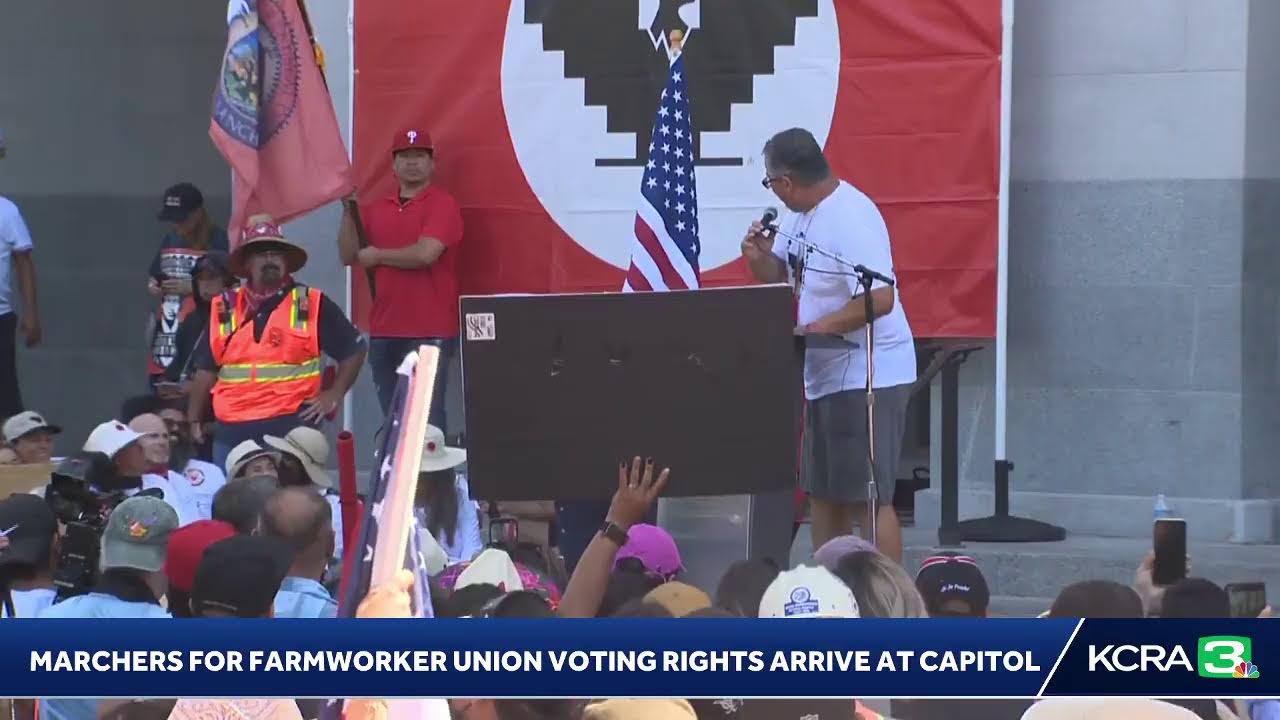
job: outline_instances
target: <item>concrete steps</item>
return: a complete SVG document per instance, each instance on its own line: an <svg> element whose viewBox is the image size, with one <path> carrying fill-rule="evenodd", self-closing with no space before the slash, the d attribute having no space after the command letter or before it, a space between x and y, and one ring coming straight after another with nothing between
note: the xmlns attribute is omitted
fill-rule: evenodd
<svg viewBox="0 0 1280 720"><path fill-rule="evenodd" d="M967 543L961 548L952 548L974 557L983 571L993 595L992 613L1010 616L1033 616L1048 608L1061 589L1075 582L1092 579L1104 579L1129 584L1140 560L1150 548L1150 540L1135 538L1115 538L1069 534L1066 540L1058 543ZM1192 539L1189 549L1192 576L1207 578L1221 585L1231 582L1261 581L1267 583L1272 600L1280 599L1280 545L1250 545L1197 541ZM943 548L937 547L936 527L917 527L904 529L904 566L913 573L923 558ZM806 527L800 533L792 551L792 563L804 562L811 554L809 535Z"/></svg>

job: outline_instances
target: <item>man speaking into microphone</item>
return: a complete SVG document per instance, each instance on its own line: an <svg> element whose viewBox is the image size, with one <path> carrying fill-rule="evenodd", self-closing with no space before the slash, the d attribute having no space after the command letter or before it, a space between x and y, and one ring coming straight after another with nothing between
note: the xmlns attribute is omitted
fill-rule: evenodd
<svg viewBox="0 0 1280 720"><path fill-rule="evenodd" d="M813 549L833 538L851 533L857 521L867 533L869 481L866 409L867 353L864 335L868 318L863 290L854 267L859 265L890 279L894 277L887 227L877 207L864 193L834 175L816 140L809 131L797 128L776 133L764 146L765 187L771 189L787 210L773 227L759 221L752 224L740 247L756 278L763 282L792 284L798 301L798 333L805 336L804 380L806 403L800 485L811 497ZM876 523L877 543L883 553L901 562L902 548L901 529L892 505L911 386L916 378L916 358L912 334L894 286L878 280L872 284L875 475L879 504Z"/></svg>

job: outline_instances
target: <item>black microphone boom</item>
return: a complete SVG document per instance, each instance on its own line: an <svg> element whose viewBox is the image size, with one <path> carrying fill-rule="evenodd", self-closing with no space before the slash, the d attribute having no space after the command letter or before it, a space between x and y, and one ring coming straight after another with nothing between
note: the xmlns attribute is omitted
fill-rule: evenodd
<svg viewBox="0 0 1280 720"><path fill-rule="evenodd" d="M861 264L853 265L853 270L860 275L867 276L874 280L879 281L887 285L891 286L895 285L895 281L891 278L868 268Z"/></svg>

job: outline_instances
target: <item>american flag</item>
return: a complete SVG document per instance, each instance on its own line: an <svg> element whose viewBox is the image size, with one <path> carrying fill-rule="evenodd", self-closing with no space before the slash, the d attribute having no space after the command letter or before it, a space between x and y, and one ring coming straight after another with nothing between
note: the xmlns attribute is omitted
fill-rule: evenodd
<svg viewBox="0 0 1280 720"><path fill-rule="evenodd" d="M339 617L354 617L359 603L369 592L374 560L378 552L378 524L395 475L392 470L397 448L410 378L400 374L385 425L381 431L381 445L376 456L379 471L370 488L363 520L356 545L346 551L363 553L357 560L340 605ZM410 544L406 554L405 567L415 571L416 581L413 593L415 616L422 617L433 617L428 586L428 577L416 526L410 534ZM412 498L415 493L409 492L408 497Z"/></svg>
<svg viewBox="0 0 1280 720"><path fill-rule="evenodd" d="M641 197L635 220L635 241L622 291L681 290L699 288L698 204L697 200L692 126L683 55L678 55L671 65L669 78L662 93L652 132L648 159L640 190Z"/></svg>
<svg viewBox="0 0 1280 720"><path fill-rule="evenodd" d="M378 524L395 475L392 470L397 449L410 381L408 376L400 373L386 421L380 432L381 444L375 457L379 471L370 488L359 533L352 547L346 548L344 552L362 552L352 568L352 576L345 584L345 591L340 601L338 617L354 618L360 601L368 594L375 560L378 552ZM414 569L415 583L412 593L412 609L416 617L433 618L426 567L419 540L419 528L415 526L410 534L404 567ZM324 706L319 716L323 720L339 720L342 716L342 700L330 699ZM419 713L423 718L429 715Z"/></svg>

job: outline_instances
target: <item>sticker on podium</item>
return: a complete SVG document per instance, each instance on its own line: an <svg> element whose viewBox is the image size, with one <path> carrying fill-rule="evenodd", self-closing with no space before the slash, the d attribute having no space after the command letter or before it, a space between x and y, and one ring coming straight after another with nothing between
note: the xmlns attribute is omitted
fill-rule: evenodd
<svg viewBox="0 0 1280 720"><path fill-rule="evenodd" d="M496 332L494 313L468 313L465 317L467 339L472 341L483 340L496 340Z"/></svg>

